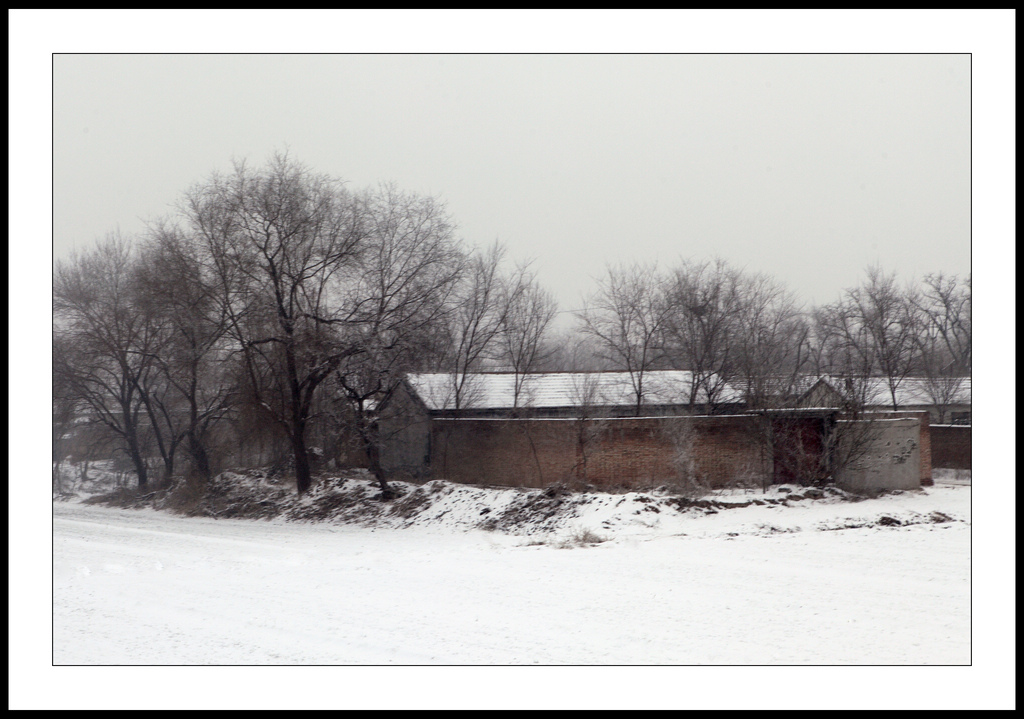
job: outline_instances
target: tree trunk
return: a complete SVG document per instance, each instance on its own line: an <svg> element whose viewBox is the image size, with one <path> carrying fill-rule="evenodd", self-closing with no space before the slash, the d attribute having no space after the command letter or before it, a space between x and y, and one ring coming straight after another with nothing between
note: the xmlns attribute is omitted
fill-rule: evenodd
<svg viewBox="0 0 1024 719"><path fill-rule="evenodd" d="M544 487L542 466L539 459L539 455L530 430L530 424L524 421L521 425L524 431L529 444L534 462L537 472L537 486Z"/></svg>
<svg viewBox="0 0 1024 719"><path fill-rule="evenodd" d="M188 451L193 460L195 470L202 479L208 481L213 477L208 453L200 436L200 426L198 405L196 400L197 392L197 380L198 370L193 362L192 373L192 380L190 390L190 414L189 429L187 434L188 442Z"/></svg>
<svg viewBox="0 0 1024 719"><path fill-rule="evenodd" d="M164 476L162 482L165 487L170 485L173 476L174 468L174 450L172 449L169 455L164 457Z"/></svg>
<svg viewBox="0 0 1024 719"><path fill-rule="evenodd" d="M146 464L134 441L129 441L129 454L136 471L138 479L138 488L141 492L148 488L148 472Z"/></svg>
<svg viewBox="0 0 1024 719"><path fill-rule="evenodd" d="M194 462L196 471L203 479L209 481L212 477L212 471L208 454L195 432L189 433L189 453Z"/></svg>
<svg viewBox="0 0 1024 719"><path fill-rule="evenodd" d="M585 420L577 420L581 423L577 426L576 461L573 469L577 478L582 481L587 481L587 442Z"/></svg>
<svg viewBox="0 0 1024 719"><path fill-rule="evenodd" d="M386 473L381 461L380 446L376 429L371 422L360 416L356 419L358 433L363 444L370 470L378 482L382 492L382 498L386 500L395 497L394 492L387 482Z"/></svg>
<svg viewBox="0 0 1024 719"><path fill-rule="evenodd" d="M390 499L395 496L394 492L387 482L386 473L380 460L380 451L376 443L371 443L366 449L368 459L369 467L377 480L382 492L382 499Z"/></svg>
<svg viewBox="0 0 1024 719"><path fill-rule="evenodd" d="M308 491L312 484L311 472L305 440L304 427L293 428L291 435L291 440L295 466L297 491L300 495Z"/></svg>

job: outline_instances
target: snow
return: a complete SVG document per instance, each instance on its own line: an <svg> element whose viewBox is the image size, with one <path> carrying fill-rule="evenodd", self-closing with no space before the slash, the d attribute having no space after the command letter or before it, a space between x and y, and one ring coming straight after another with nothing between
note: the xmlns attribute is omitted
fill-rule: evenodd
<svg viewBox="0 0 1024 719"><path fill-rule="evenodd" d="M588 404L596 406L629 406L636 402L630 373L609 371L577 373L567 372L525 374L518 403L520 407L547 408L563 408ZM475 409L511 409L515 402L515 375L507 372L472 373L467 376L462 398L462 406ZM649 406L689 404L689 396L693 375L689 371L653 370L644 373L644 403ZM415 373L408 376L409 383L429 410L451 409L454 405L453 375L445 373ZM908 376L902 380L897 390L897 402L902 407L929 406L934 404L928 379ZM858 391L864 393L866 406L884 407L892 402L886 378L872 377L858 380ZM950 403L971 405L972 392L971 377L959 379ZM721 403L736 402L743 400L739 388L725 384L716 400ZM844 379L829 376L815 377L801 377L803 386L822 379L834 388L843 388ZM697 402L705 402L705 394L701 394Z"/></svg>
<svg viewBox="0 0 1024 719"><path fill-rule="evenodd" d="M934 405L934 383L927 378L917 377L906 377L901 380L896 390L896 401L899 407L927 406ZM857 380L856 391L862 394L865 406L891 406L893 400L890 391L888 380L884 377L870 377ZM957 404L970 405L972 401L972 377L952 379L956 386L949 386L952 391L948 404ZM841 377L823 376L819 378L830 384L835 391L840 391L846 381Z"/></svg>
<svg viewBox="0 0 1024 719"><path fill-rule="evenodd" d="M939 468L933 467L932 472L932 477L935 484L942 485L971 485L972 469Z"/></svg>
<svg viewBox="0 0 1024 719"><path fill-rule="evenodd" d="M18 565L29 546L12 550L11 597L12 706L60 708L883 708L1005 708L1014 702L1012 541L1002 553L971 555L970 546L1006 533L974 522L971 486L941 482L927 489L852 502L837 494L780 502L786 492L750 493L743 490L715 493L712 506L665 507L672 498L662 494L581 495L553 520L505 526L508 531L481 531L479 521L521 503L523 491L428 482L436 498L408 518L380 512L361 523L340 516L325 522L188 518L157 511L113 509L70 501L52 503L52 599L45 601L46 575L29 575ZM1009 568L1008 596L977 592L981 582ZM850 691L850 664L861 664L854 677L871 692ZM606 541L580 543L583 529ZM740 506L755 497L772 503Z"/></svg>
<svg viewBox="0 0 1024 719"><path fill-rule="evenodd" d="M520 407L545 408L565 408L586 404L596 406L632 406L636 401L632 382L629 372L537 373L525 375L518 403ZM511 409L515 404L515 375L511 373L475 373L467 376L462 401L462 406L477 409ZM656 370L644 372L644 403L649 406L689 404L692 373L687 371ZM453 375L445 373L415 373L408 376L409 383L430 410L451 409L454 405ZM718 402L740 401L739 392L729 387L723 387Z"/></svg>
<svg viewBox="0 0 1024 719"><path fill-rule="evenodd" d="M718 510L643 511L658 499L636 493L597 496L548 532L505 533L463 529L479 519L480 494L491 494L494 514L517 492L458 486L445 493L415 525L403 529L331 523L184 518L152 510L120 510L71 502L54 504L53 662L58 665L127 664L321 664L675 665L684 664L970 664L970 487L945 486L852 503L835 498ZM589 545L572 542L586 528L607 541ZM904 526L878 525L879 517L891 517ZM719 501L741 501L742 493Z"/></svg>

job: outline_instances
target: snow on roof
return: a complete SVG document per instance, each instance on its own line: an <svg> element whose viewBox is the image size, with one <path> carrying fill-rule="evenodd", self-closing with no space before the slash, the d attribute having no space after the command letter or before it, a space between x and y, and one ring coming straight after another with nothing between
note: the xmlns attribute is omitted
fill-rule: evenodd
<svg viewBox="0 0 1024 719"><path fill-rule="evenodd" d="M518 407L553 408L581 406L630 406L635 404L635 396L629 372L592 372L566 373L539 373L525 375L518 403ZM464 409L510 409L514 407L515 374L511 373L477 373L468 375L460 404ZM689 404L692 373L687 371L648 371L643 374L643 405L648 406ZM416 373L408 375L409 384L430 410L453 409L454 405L453 375L448 373ZM719 395L718 402L741 402L739 393L727 385ZM697 402L704 403L707 394L701 392Z"/></svg>
<svg viewBox="0 0 1024 719"><path fill-rule="evenodd" d="M936 395L948 397L946 404L971 404L972 390L970 377L932 380L918 377L907 377L901 381L896 391L896 402L898 406L934 405ZM891 406L892 402L888 381L885 377L854 378L855 393L863 397L865 406ZM837 377L820 377L838 392L843 393L846 383L845 379ZM944 386L942 382L949 383Z"/></svg>

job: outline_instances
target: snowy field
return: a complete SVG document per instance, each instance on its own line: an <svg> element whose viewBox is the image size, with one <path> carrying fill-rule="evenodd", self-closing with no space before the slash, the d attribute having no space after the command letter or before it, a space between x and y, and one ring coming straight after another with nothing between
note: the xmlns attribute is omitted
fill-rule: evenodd
<svg viewBox="0 0 1024 719"><path fill-rule="evenodd" d="M969 664L971 660L970 607L970 487L940 486L861 502L806 500L799 506L748 506L708 514L680 513L669 518L633 509L637 495L608 495L609 502L589 504L569 527L539 536L455 529L444 523L398 529L315 523L178 517L154 510L124 510L71 503L54 504L53 662L58 665L127 664L459 664L625 665L700 664ZM600 543L573 542L582 529L596 529Z"/></svg>
<svg viewBox="0 0 1024 719"><path fill-rule="evenodd" d="M28 672L28 662L12 662L12 684L25 706L63 708L899 708L1004 706L1013 678L1013 618L981 616L972 611L972 512L971 483L944 476L936 487L853 502L836 495L781 501L781 492L717 494L714 507L667 508L671 498L640 494L590 495L551 520L484 531L476 526L515 507L514 491L431 483L420 489L436 496L411 518L379 516L369 525L336 520L320 522L187 517L150 509L116 509L70 501L52 503L52 607L19 605L20 616L38 614L52 621L52 645L26 641L23 621L10 625L20 657L50 654L47 673ZM979 675L979 643L1011 658Z"/></svg>

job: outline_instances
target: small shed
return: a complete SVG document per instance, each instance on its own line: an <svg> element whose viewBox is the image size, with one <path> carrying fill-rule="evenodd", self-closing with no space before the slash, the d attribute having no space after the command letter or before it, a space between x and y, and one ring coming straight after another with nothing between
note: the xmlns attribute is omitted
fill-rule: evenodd
<svg viewBox="0 0 1024 719"><path fill-rule="evenodd" d="M930 424L971 424L971 411L972 385L970 377L907 377L899 381L894 392L890 388L889 381L884 377L852 377L822 376L798 399L797 405L801 407L856 407L863 411L876 412L883 411L928 412Z"/></svg>

